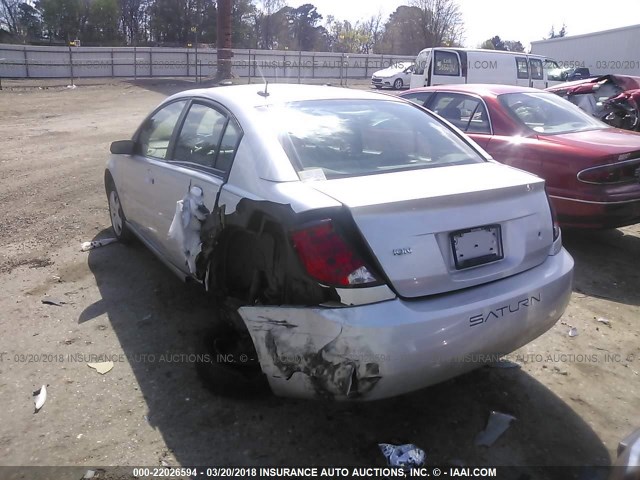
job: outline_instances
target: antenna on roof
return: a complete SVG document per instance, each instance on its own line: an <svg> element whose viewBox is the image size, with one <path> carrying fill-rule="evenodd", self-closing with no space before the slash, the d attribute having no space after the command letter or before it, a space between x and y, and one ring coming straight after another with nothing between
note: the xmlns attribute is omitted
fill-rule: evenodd
<svg viewBox="0 0 640 480"><path fill-rule="evenodd" d="M265 98L269 96L269 94L267 90L268 88L268 81L265 77L262 70L259 65L255 64L258 68L260 75L262 79L265 83L265 87L264 92L258 92L259 95L265 97Z"/></svg>
<svg viewBox="0 0 640 480"><path fill-rule="evenodd" d="M265 80L265 87L264 91L260 91L257 93L261 96L265 97L265 98L269 96L268 89L268 80Z"/></svg>

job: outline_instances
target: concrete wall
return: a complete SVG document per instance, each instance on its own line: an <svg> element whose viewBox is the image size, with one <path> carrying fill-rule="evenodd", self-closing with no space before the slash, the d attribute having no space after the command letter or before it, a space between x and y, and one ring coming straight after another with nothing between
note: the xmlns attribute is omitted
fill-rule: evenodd
<svg viewBox="0 0 640 480"><path fill-rule="evenodd" d="M532 53L548 56L555 59L561 67L588 67L592 75L611 74L633 75L640 76L640 25L633 26L582 35L571 36L540 41L531 42Z"/></svg>
<svg viewBox="0 0 640 480"><path fill-rule="evenodd" d="M215 49L143 47L52 47L0 44L0 78L46 78L131 77L215 77L217 57ZM293 81L315 78L368 78L376 71L397 62L415 60L413 56L374 55L264 50L248 50L236 49L233 58L233 73L240 77L251 77Z"/></svg>

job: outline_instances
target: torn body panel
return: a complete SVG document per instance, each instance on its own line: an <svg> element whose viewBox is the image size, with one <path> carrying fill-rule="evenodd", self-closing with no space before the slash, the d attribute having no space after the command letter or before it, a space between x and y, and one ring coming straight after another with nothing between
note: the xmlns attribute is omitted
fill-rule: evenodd
<svg viewBox="0 0 640 480"><path fill-rule="evenodd" d="M541 265L512 277L458 292L416 300L395 299L375 304L344 308L313 308L254 306L242 306L238 311L252 338L262 370L276 395L308 398L329 398L337 400L376 400L406 393L438 383L488 363L495 362L499 355L510 353L548 330L562 314L570 297L573 262L569 254L563 251ZM478 326L472 323L477 316L488 319Z"/></svg>
<svg viewBox="0 0 640 480"><path fill-rule="evenodd" d="M640 110L638 106L640 102L640 77L613 75L605 75L599 77L562 84L547 89L565 98L595 117L614 127L629 130L636 131L640 130Z"/></svg>
<svg viewBox="0 0 640 480"><path fill-rule="evenodd" d="M210 213L203 201L203 191L198 187L190 187L189 191L181 200L177 201L175 214L168 232L168 238L175 243L178 250L182 253L189 272L192 274L196 274L196 259L200 253L201 249L201 244L200 237L202 224Z"/></svg>
<svg viewBox="0 0 640 480"><path fill-rule="evenodd" d="M348 212L341 208L318 209L309 212L295 213L291 206L267 201L260 201L243 198L236 204L232 213L225 213L226 205L217 208L205 219L200 233L201 251L197 260L196 276L212 291L223 297L234 297L247 304L283 305L312 305L331 304L350 305L388 300L396 295L385 285L370 288L352 289L339 289L321 284L309 276L302 266L289 238L289 233L292 229L313 219L328 217L339 223L351 222ZM364 255L368 254L364 245L357 245Z"/></svg>

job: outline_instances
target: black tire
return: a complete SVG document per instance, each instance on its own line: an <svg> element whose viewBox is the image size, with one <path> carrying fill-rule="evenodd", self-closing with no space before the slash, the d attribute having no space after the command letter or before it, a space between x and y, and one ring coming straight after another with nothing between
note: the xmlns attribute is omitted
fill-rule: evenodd
<svg viewBox="0 0 640 480"><path fill-rule="evenodd" d="M403 80L399 78L395 80L393 84L394 89L397 90L401 89L403 86Z"/></svg>
<svg viewBox="0 0 640 480"><path fill-rule="evenodd" d="M122 209L122 206L113 179L108 173L105 182L105 186L109 208L110 217L112 228L116 238L122 243L130 243L134 238L132 233L128 227L126 222L126 218Z"/></svg>

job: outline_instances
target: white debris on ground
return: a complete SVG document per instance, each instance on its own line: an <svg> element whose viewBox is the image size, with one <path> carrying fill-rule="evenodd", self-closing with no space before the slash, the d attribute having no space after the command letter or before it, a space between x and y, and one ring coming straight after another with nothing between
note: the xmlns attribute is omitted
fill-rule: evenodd
<svg viewBox="0 0 640 480"><path fill-rule="evenodd" d="M389 466L395 467L408 468L419 467L424 465L426 459L426 455L424 451L413 444L396 445L381 443L379 446L383 454L387 460Z"/></svg>
<svg viewBox="0 0 640 480"><path fill-rule="evenodd" d="M33 396L35 396L35 409L34 413L38 413L45 403L47 398L47 390L46 385L42 385L42 387L38 390L34 392L33 391Z"/></svg>
<svg viewBox="0 0 640 480"><path fill-rule="evenodd" d="M81 251L87 251L114 243L118 241L116 238L109 238L105 239L97 240L85 242L81 243Z"/></svg>
<svg viewBox="0 0 640 480"><path fill-rule="evenodd" d="M106 361L108 362L88 363L86 364L91 368L95 369L99 374L103 375L107 373L113 369L115 364L111 361Z"/></svg>

